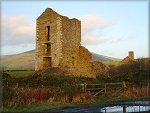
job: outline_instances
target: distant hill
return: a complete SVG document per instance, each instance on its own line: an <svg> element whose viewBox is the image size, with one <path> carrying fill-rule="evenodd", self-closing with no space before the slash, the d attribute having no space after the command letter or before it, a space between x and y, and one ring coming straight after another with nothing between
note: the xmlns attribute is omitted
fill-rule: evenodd
<svg viewBox="0 0 150 113"><path fill-rule="evenodd" d="M5 55L1 57L1 65L7 70L23 70L34 69L35 63L35 50L31 50L31 51L24 52L19 54L9 55ZM109 57L93 53L92 54L92 60L95 61L119 61L120 59Z"/></svg>
<svg viewBox="0 0 150 113"><path fill-rule="evenodd" d="M120 61L121 59L110 57L102 55L96 54L97 53L92 53L92 60L95 61Z"/></svg>
<svg viewBox="0 0 150 113"><path fill-rule="evenodd" d="M30 69L34 69L35 61L35 50L31 50L31 51L24 52L19 54L9 55L5 55L1 57L1 64L5 69L10 70L21 70L28 69L26 70Z"/></svg>

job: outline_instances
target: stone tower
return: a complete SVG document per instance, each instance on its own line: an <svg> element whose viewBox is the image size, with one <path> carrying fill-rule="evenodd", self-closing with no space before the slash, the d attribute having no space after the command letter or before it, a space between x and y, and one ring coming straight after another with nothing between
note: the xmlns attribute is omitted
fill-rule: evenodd
<svg viewBox="0 0 150 113"><path fill-rule="evenodd" d="M47 69L47 68L52 70L54 68L59 70L60 69L64 71L66 75L84 76L91 77L96 77L96 75L106 69L106 65L105 67L101 62L92 62L92 54L85 47L81 46L80 41L81 43L81 21L78 20L74 18L73 19L69 19L68 17L60 15L48 7L37 19L36 22L36 58L35 69L36 71L41 70Z"/></svg>
<svg viewBox="0 0 150 113"><path fill-rule="evenodd" d="M132 59L134 59L134 51L129 51L129 55L128 56Z"/></svg>
<svg viewBox="0 0 150 113"><path fill-rule="evenodd" d="M36 23L36 61L35 70L41 70L47 67L76 67L79 52L79 48L81 39L81 23L79 20L72 18L74 19L70 19L64 16L62 16L56 13L56 12L49 8L48 8L37 18Z"/></svg>

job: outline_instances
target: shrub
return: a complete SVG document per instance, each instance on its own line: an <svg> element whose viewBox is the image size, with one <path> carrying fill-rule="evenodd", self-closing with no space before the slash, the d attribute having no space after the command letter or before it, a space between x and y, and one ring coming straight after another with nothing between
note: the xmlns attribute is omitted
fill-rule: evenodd
<svg viewBox="0 0 150 113"><path fill-rule="evenodd" d="M127 97L134 98L140 97L144 98L148 98L149 97L149 93L146 86L141 86L143 87L131 87L127 88L127 89L124 93L123 95Z"/></svg>
<svg viewBox="0 0 150 113"><path fill-rule="evenodd" d="M57 98L55 97L59 95L57 95L59 90L55 88L22 88L24 87L18 88L17 87L15 88L10 89L12 90L11 98L5 98L3 101L4 105L11 106L16 106L29 105L34 103L38 103L46 101L49 101L50 98Z"/></svg>

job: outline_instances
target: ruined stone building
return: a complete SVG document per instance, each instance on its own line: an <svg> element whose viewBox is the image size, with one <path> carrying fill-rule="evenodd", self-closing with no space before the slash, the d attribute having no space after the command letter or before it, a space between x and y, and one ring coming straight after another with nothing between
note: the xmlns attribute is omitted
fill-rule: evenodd
<svg viewBox="0 0 150 113"><path fill-rule="evenodd" d="M119 65L133 63L135 63L134 54L134 52L133 51L129 51L128 53L128 57L127 55L123 60L119 62Z"/></svg>
<svg viewBox="0 0 150 113"><path fill-rule="evenodd" d="M48 68L50 69L53 68L58 68L64 70L65 70L66 74L69 75L83 76L94 77L101 72L107 67L104 65L100 62L92 62L92 54L85 47L81 46L81 21L78 20L74 18L72 19L67 18L69 17L59 15L59 14L54 11L50 8L48 8L37 18L36 23L36 60L35 69L36 71L41 70Z"/></svg>
<svg viewBox="0 0 150 113"><path fill-rule="evenodd" d="M134 58L134 51L129 51L128 54L128 56L127 56L122 60L119 62L118 66L126 65L130 65L130 63L133 67L135 63L135 66L139 66L140 67L135 67L140 70L141 69L143 68L145 70L149 70L150 68L150 57L144 58L136 58L138 59Z"/></svg>

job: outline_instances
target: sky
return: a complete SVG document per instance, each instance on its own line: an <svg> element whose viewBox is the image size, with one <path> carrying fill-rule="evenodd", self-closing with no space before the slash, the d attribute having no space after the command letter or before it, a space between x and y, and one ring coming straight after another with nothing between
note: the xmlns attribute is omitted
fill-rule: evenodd
<svg viewBox="0 0 150 113"><path fill-rule="evenodd" d="M123 58L127 56L129 51L134 51L135 58L149 57L149 42L148 44L149 38L149 17L148 13L149 5L148 0L130 1L87 1L43 1L45 0L37 1L6 1L2 0L1 3L1 55L5 55L16 54L30 50L35 49L36 47L36 20L46 8L51 8L55 11L61 15L79 19L81 22L81 44L86 47L90 51L99 54L112 57L119 58Z"/></svg>

